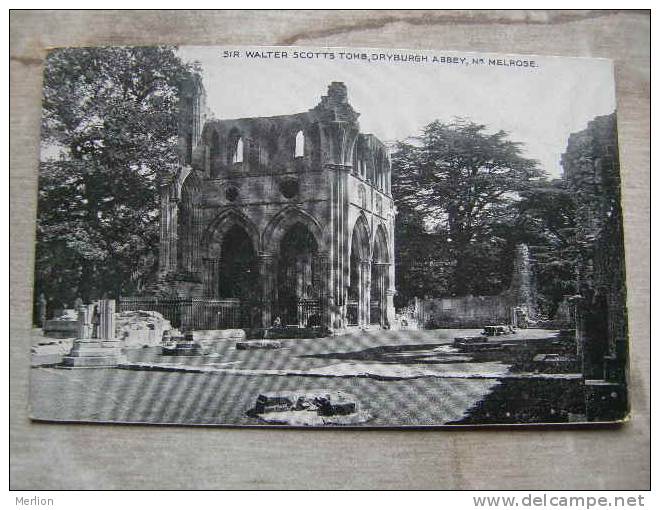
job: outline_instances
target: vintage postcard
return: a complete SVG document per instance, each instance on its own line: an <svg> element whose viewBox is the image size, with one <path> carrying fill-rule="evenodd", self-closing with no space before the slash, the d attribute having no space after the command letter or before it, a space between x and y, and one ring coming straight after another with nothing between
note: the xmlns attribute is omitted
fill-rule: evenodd
<svg viewBox="0 0 660 510"><path fill-rule="evenodd" d="M213 425L396 427L622 422L628 415L626 293L613 68L609 60L411 50L289 47L100 47L52 49L45 62L35 278L30 407L33 420Z"/></svg>

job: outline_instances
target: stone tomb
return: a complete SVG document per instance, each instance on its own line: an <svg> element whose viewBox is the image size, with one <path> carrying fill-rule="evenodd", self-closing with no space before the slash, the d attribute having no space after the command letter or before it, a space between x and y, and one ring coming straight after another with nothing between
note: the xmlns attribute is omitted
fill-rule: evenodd
<svg viewBox="0 0 660 510"><path fill-rule="evenodd" d="M92 368L116 366L124 357L121 350L121 341L116 339L115 330L115 300L102 300L95 304L81 306L78 311L78 335L69 354L63 358L61 366L71 368Z"/></svg>

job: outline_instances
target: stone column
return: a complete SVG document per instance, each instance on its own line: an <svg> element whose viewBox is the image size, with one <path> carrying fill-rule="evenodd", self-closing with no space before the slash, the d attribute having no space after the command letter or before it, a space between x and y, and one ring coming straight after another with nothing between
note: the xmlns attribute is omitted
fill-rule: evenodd
<svg viewBox="0 0 660 510"><path fill-rule="evenodd" d="M361 295L360 303L362 319L362 326L369 326L371 321L370 318L370 304L372 279L371 278L371 262L368 260L364 260L360 262L361 267L362 279L361 286Z"/></svg>
<svg viewBox="0 0 660 510"><path fill-rule="evenodd" d="M329 312L328 326L333 329L341 329L345 326L346 290L348 279L348 264L346 260L348 255L348 243L346 239L346 200L345 193L346 187L344 167L336 165L326 165L325 167L328 177L330 192L329 208L328 265L329 282L327 291Z"/></svg>
<svg viewBox="0 0 660 510"><path fill-rule="evenodd" d="M377 294L379 302L379 315L378 320L381 326L384 326L389 323L390 318L394 317L394 310L393 297L395 293L394 289L390 287L388 283L391 265L388 263L381 262L375 263L376 267L375 275L376 281L371 284L373 285L377 285Z"/></svg>
<svg viewBox="0 0 660 510"><path fill-rule="evenodd" d="M90 339L92 335L92 325L91 323L93 311L93 305L81 305L78 310L78 326L77 339Z"/></svg>
<svg viewBox="0 0 660 510"><path fill-rule="evenodd" d="M322 319L322 323L324 326L331 327L330 301L329 294L329 267L327 255L323 254L319 255L320 287L319 295Z"/></svg>
<svg viewBox="0 0 660 510"><path fill-rule="evenodd" d="M102 340L115 340L116 335L115 326L115 300L101 300L98 305L98 309L100 317L99 333L98 338Z"/></svg>
<svg viewBox="0 0 660 510"><path fill-rule="evenodd" d="M176 272L178 269L178 255L179 243L178 220L179 207L177 198L170 201L169 208L169 253L168 272Z"/></svg>
<svg viewBox="0 0 660 510"><path fill-rule="evenodd" d="M383 309L385 314L384 323L392 326L392 321L395 316L395 310L394 303L393 299L396 291L392 289L387 289L385 292L386 305Z"/></svg>
<svg viewBox="0 0 660 510"><path fill-rule="evenodd" d="M200 246L202 234L202 227L203 221L202 212L196 204L193 208L191 244L191 272L197 273L200 269Z"/></svg>
<svg viewBox="0 0 660 510"><path fill-rule="evenodd" d="M171 185L168 184L161 187L160 224L160 242L159 265L159 272L164 275L177 269L177 211L178 207L177 200L171 197Z"/></svg>
<svg viewBox="0 0 660 510"><path fill-rule="evenodd" d="M263 253L259 255L259 271L261 283L261 321L262 327L267 328L272 325L272 310L274 298L275 282L275 272L274 255L269 253Z"/></svg>

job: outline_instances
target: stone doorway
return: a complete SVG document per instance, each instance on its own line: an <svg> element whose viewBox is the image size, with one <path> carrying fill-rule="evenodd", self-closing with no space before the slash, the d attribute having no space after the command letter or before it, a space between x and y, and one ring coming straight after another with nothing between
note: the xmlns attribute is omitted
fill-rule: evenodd
<svg viewBox="0 0 660 510"><path fill-rule="evenodd" d="M280 317L283 325L303 327L307 325L312 304L318 301L320 294L320 272L318 246L315 238L306 226L301 223L295 223L286 232L281 240L278 260L277 283L277 303L275 315Z"/></svg>
<svg viewBox="0 0 660 510"><path fill-rule="evenodd" d="M244 229L238 225L234 225L225 234L222 239L222 257L220 265L218 294L221 299L234 298L246 303L255 302L259 297L257 258L250 238Z"/></svg>

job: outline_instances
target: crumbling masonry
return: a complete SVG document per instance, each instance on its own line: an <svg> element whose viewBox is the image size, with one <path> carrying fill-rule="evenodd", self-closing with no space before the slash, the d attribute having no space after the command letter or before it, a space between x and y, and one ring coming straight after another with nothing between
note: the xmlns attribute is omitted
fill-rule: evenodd
<svg viewBox="0 0 660 510"><path fill-rule="evenodd" d="M390 163L386 148L374 135L359 133L358 114L349 103L345 84L333 81L317 106L305 112L290 115L226 120L206 120L202 83L193 82L183 90L180 137L182 164L174 179L162 187L159 278L155 288L159 294L229 304L240 310L250 327L269 327L278 316L283 324L303 326L313 324L339 330L352 326L388 325L394 316L393 299L394 294L393 233L395 212L390 183Z"/></svg>

